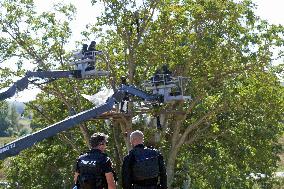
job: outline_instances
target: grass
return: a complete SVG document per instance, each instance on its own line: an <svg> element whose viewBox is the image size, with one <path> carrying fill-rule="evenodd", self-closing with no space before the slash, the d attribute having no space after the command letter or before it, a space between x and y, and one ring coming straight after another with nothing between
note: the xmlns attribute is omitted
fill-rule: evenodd
<svg viewBox="0 0 284 189"><path fill-rule="evenodd" d="M15 137L0 137L0 146L2 146L16 139Z"/></svg>
<svg viewBox="0 0 284 189"><path fill-rule="evenodd" d="M20 119L19 121L19 125L22 125L24 127L29 127L30 125L31 120L27 119Z"/></svg>

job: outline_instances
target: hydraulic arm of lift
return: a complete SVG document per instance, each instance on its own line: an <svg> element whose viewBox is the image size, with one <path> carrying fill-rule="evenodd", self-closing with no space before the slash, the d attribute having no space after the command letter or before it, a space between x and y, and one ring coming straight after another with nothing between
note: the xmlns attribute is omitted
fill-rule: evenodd
<svg viewBox="0 0 284 189"><path fill-rule="evenodd" d="M39 78L44 79L48 78L52 79L69 78L82 79L94 76L104 76L109 75L109 71L103 71L98 69L97 61L96 60L96 56L102 54L102 51L100 51L96 50L96 44L93 40L87 50L88 46L89 45L83 44L83 48L80 52L76 52L73 56L75 59L75 61L69 63L75 68L74 70L64 71L33 71L35 72L28 71L23 78L17 81L9 88L5 91L0 93L0 101L11 97L14 96L17 91L21 91L27 88L29 83L29 78Z"/></svg>
<svg viewBox="0 0 284 189"><path fill-rule="evenodd" d="M155 102L160 102L161 98L161 95L151 95L130 85L122 85L119 90L112 95L103 105L85 111L69 117L63 120L45 128L34 133L23 137L9 143L0 148L0 161L8 157L17 155L21 151L32 146L36 143L53 136L60 132L64 131L75 126L80 123L99 116L111 110L115 104L123 101L125 95L129 94L140 98L146 101Z"/></svg>
<svg viewBox="0 0 284 189"><path fill-rule="evenodd" d="M0 94L0 100L4 100L13 96L14 96L17 91L21 91L27 88L29 83L29 78L35 77L44 79L45 78L59 79L60 78L81 78L81 70L74 70L70 71L46 71L28 72L26 73L25 77L24 77L17 81L7 90L1 93Z"/></svg>

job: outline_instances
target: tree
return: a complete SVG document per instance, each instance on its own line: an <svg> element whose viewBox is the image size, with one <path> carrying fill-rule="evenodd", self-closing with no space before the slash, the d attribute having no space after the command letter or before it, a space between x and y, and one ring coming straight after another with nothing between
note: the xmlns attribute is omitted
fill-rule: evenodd
<svg viewBox="0 0 284 189"><path fill-rule="evenodd" d="M0 136L4 137L5 136L11 136L18 132L18 125L19 127L18 120L18 115L17 113L14 105L11 105L5 101L1 102L0 103L0 124L1 132Z"/></svg>
<svg viewBox="0 0 284 189"><path fill-rule="evenodd" d="M9 118L11 125L11 127L14 133L18 133L20 129L19 126L19 116L16 110L16 108L14 104L11 104L9 108L8 120Z"/></svg>
<svg viewBox="0 0 284 189"><path fill-rule="evenodd" d="M0 102L0 136L2 137L7 136L10 134L7 131L8 129L11 125L11 123L9 119L8 118L8 102L7 104L4 100L4 102Z"/></svg>
<svg viewBox="0 0 284 189"><path fill-rule="evenodd" d="M249 1L242 1L238 3L231 1L144 1L140 4L135 1L114 1L102 0L106 6L105 11L92 31L97 32L103 27L110 27L106 34L102 36L102 40L109 52L114 48L119 50L120 56L109 56L110 65L116 65L113 69L114 77L119 74L114 71L118 64L128 74L129 82L137 85L145 75L152 73L155 68L165 63L169 65L176 75L190 76L191 80L190 93L194 99L189 103L177 103L165 107L164 110L169 109L176 110L178 114L167 114L160 144L165 145L165 154L167 154L167 170L169 178L169 186L174 182L175 168L177 164L178 154L182 153L182 148L193 147L201 142L214 148L218 145L224 145L230 137L239 142L226 146L222 153L233 162L238 161L232 159L233 155L229 153L232 149L251 149L237 160L246 164L240 167L235 165L233 170L226 170L228 174L234 175L239 172L238 183L232 182L236 185L247 186L246 174L259 170L270 175L276 162L277 146L275 142L283 130L283 126L280 122L283 109L283 91L276 76L271 63L272 57L271 49L276 46L283 47L282 26L270 25L256 17L253 12L254 5ZM225 175L211 178L215 174L210 174L206 179L206 185L213 188L217 187L216 182L221 186L227 186L233 178ZM264 148L260 146L266 146L267 152L273 161L257 161L263 163L253 166L251 161L255 161L256 156L254 152ZM122 131L131 131L133 126L130 118L121 122ZM248 139L244 136L250 132L252 136L260 131L266 133L271 133ZM212 167L219 173L221 164ZM257 146L253 145L255 139L259 142ZM265 143L260 142L261 137L265 138ZM273 94L274 100L268 97ZM254 154L249 157L247 153ZM213 146L211 141L216 141ZM187 159L186 153L183 159ZM181 162L181 166L187 162Z"/></svg>
<svg viewBox="0 0 284 189"><path fill-rule="evenodd" d="M190 77L191 81L186 93L190 94L193 100L188 102L176 102L155 108L148 113L156 116L161 114L163 126L161 132L152 126L147 127L139 122L133 125L132 117L138 114L133 104L130 103L129 115L118 115L109 126L99 121L82 123L79 127L60 134L28 150L13 160L9 173L9 179L15 182L21 180L21 185L30 188L46 188L48 182L55 182L53 188L63 188L59 181L63 179L71 185L71 161L87 146L89 135L96 130L111 133L113 150L109 154L115 158L115 164L118 169L123 156L130 147L128 137L132 130L138 128L145 132L147 140L162 150L166 158L169 188L176 186L181 187L184 180L190 180L193 188L251 188L253 182L247 179L248 173L259 172L269 175L275 170L277 159L277 140L283 131L282 113L283 109L283 91L276 76L276 70L271 63L272 57L272 48L278 46L283 47L283 26L270 25L256 17L253 12L254 5L248 0L237 2L231 0L163 1L116 1L102 0L105 6L102 16L98 18L98 23L83 33L88 40L91 36L100 37L99 48L105 52L104 60L110 65L112 81L109 85L115 88L118 84L118 78L126 73L130 84L138 85L145 77L149 77L161 64L168 64L175 74ZM2 2L2 8L9 11L2 11L1 24L7 35L1 38L1 57L7 59L16 55L22 60L35 60L37 68L46 69L57 68L68 69L67 61L69 57L64 50L71 32L68 24L72 19L74 6L57 6L55 12L43 13L39 15L33 10L33 1L11 2L7 0ZM40 86L43 90L36 100L28 105L34 111L34 120L39 128L47 126L68 116L68 111L72 106L79 112L91 106L80 97L80 93L93 93L107 83L106 79L100 78L89 81L60 80ZM39 166L48 163L62 172L54 180L50 180L49 175ZM29 179L22 179L18 176L32 177L35 172L46 182L42 183L34 178L33 183L28 183ZM66 20L62 25L55 15L59 12L65 15ZM41 164L26 163L29 159L28 152L33 154L32 161L41 159ZM57 149L55 155L48 156L48 148ZM266 188L271 188L269 177L263 181ZM68 159L59 163L51 161L50 156L59 160ZM45 34L40 32L42 27L49 31ZM27 23L27 27L19 23ZM26 29L18 30L20 26ZM62 148L57 148L59 143ZM69 150L71 146L71 156Z"/></svg>

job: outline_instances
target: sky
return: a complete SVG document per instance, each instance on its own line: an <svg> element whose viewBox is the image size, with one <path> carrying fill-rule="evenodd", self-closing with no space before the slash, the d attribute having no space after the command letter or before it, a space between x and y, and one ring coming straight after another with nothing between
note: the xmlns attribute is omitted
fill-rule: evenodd
<svg viewBox="0 0 284 189"><path fill-rule="evenodd" d="M64 3L72 3L77 9L77 16L75 20L71 25L73 29L73 34L72 34L74 39L80 39L80 32L84 29L86 24L96 22L96 18L102 10L102 6L98 5L94 7L94 6L91 5L91 0L64 0ZM276 24L280 24L284 25L284 0L252 0L257 6L256 14L262 18L268 20L270 24L271 23ZM49 0L49 5L51 6L46 6L46 1L42 0L35 0L36 5L39 11L45 11L51 8L52 3L60 2L62 0Z"/></svg>
<svg viewBox="0 0 284 189"><path fill-rule="evenodd" d="M90 23L94 23L96 21L96 17L103 8L100 6L92 7L90 0L64 0L64 3L70 3L74 4L77 9L77 15L75 21L71 25L73 32L72 37L73 41L80 40L80 32L84 29L86 24ZM256 15L261 17L261 18L266 20L272 24L280 24L284 25L284 0L252 0L257 5L257 9L255 11ZM15 101L26 102L34 99L36 95L40 90L34 87L32 89L23 91L18 93L15 97L10 98L9 101ZM52 4L62 0L49 0L47 6L47 1L43 0L35 0L36 5L39 12L46 11L50 9ZM75 45L73 43L74 47L75 49Z"/></svg>
<svg viewBox="0 0 284 189"><path fill-rule="evenodd" d="M96 17L100 14L103 9L103 6L101 5L92 6L91 1L92 0L63 0L64 4L72 3L76 8L77 10L76 16L75 20L71 23L73 41L75 41L81 39L81 35L80 33L84 30L86 25L90 23L95 23L96 21ZM52 8L52 4L54 4L63 1L61 0L49 0L49 6L46 6L45 0L34 0L36 7L39 12L46 11ZM73 48L75 48L75 44L76 43L72 44Z"/></svg>
<svg viewBox="0 0 284 189"><path fill-rule="evenodd" d="M284 4L284 0L253 0L254 3L258 6L256 11L255 11L257 15L261 17L263 19L265 19L269 21L269 23L276 24L280 24L284 25L284 8L283 10Z"/></svg>

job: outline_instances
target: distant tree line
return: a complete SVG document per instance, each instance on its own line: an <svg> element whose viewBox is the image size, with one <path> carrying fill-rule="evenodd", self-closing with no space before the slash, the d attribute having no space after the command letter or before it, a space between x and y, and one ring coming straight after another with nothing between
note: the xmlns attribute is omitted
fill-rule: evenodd
<svg viewBox="0 0 284 189"><path fill-rule="evenodd" d="M19 121L20 115L17 111L17 108L15 104L9 104L9 103L5 101L1 101L0 104L0 137L20 136L24 135L29 133L29 129L25 128L24 127Z"/></svg>

